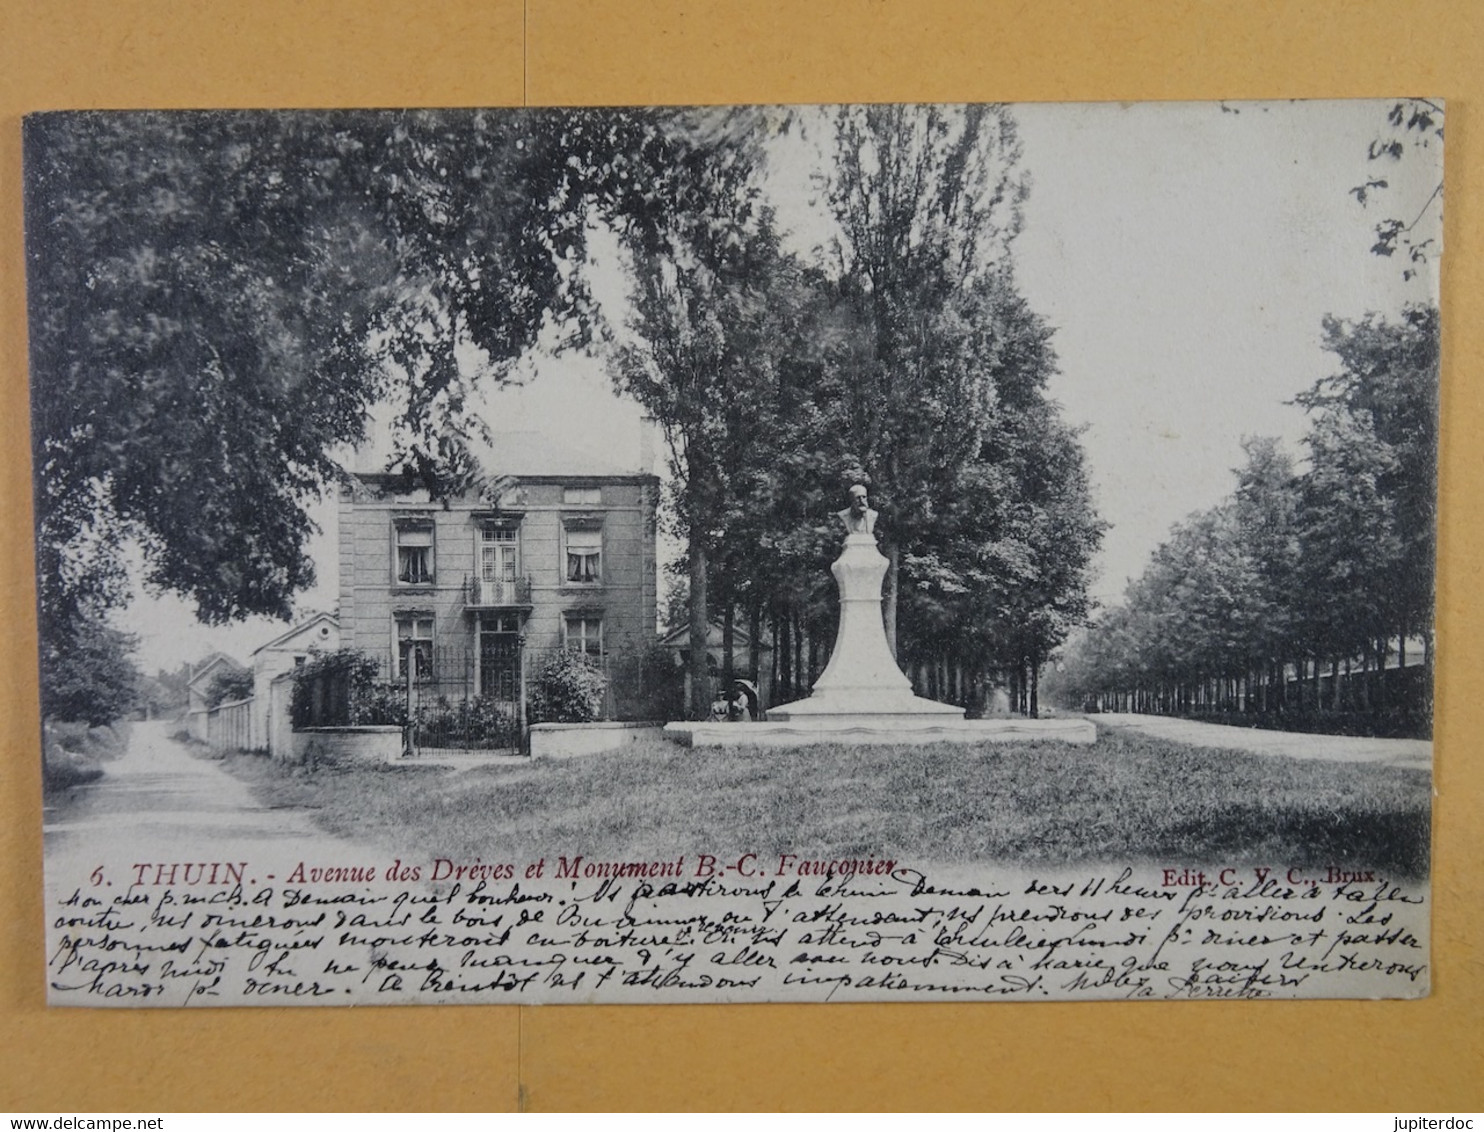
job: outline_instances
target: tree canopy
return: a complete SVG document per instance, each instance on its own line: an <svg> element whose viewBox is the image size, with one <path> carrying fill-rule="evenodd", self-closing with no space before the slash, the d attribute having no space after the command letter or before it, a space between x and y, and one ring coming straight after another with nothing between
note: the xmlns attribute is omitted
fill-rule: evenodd
<svg viewBox="0 0 1484 1132"><path fill-rule="evenodd" d="M33 116L26 123L28 268L30 288L34 465L42 615L47 624L107 608L124 597L123 545L143 544L149 584L191 597L207 623L257 614L288 616L292 595L313 582L304 504L340 475L337 452L364 439L369 411L381 401L394 405L394 461L444 495L478 477L468 441L484 426L469 412L472 375L459 366L460 350L477 350L495 380L551 326L575 342L589 337L595 312L578 267L592 210L607 216L641 246L655 246L669 217L690 216L687 193L727 179L747 152L740 135L715 128L706 112L542 111L251 113L70 113ZM693 222L680 235L698 241L706 234Z"/></svg>

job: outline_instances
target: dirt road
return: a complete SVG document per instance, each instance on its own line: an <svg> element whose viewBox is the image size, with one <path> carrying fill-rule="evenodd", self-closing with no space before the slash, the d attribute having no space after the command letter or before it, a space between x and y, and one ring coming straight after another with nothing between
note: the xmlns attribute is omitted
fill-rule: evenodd
<svg viewBox="0 0 1484 1132"><path fill-rule="evenodd" d="M1432 743L1426 740L1379 739L1305 734L1218 725L1160 716L1125 713L1105 713L1088 716L1099 728L1132 729L1151 736L1203 747L1241 750L1257 754L1307 759L1372 763L1419 769L1430 769L1432 757Z"/></svg>
<svg viewBox="0 0 1484 1132"><path fill-rule="evenodd" d="M317 829L304 812L266 808L255 799L249 788L209 759L193 757L182 744L168 737L179 723L145 722L134 724L128 749L121 758L104 764L105 776L98 782L74 789L44 808L44 843L49 872L57 860L107 862L239 860L265 856L277 858L333 848L341 855L358 848Z"/></svg>

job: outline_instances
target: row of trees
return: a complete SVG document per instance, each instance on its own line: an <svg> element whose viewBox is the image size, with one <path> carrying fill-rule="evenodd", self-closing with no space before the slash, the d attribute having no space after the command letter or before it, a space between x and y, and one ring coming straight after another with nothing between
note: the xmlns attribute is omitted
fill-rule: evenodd
<svg viewBox="0 0 1484 1132"><path fill-rule="evenodd" d="M838 611L827 567L841 542L836 513L851 482L868 484L889 569L884 603L887 638L904 666L953 673L952 695L971 701L997 672L1026 689L1024 708L1035 713L1035 674L1048 654L1087 613L1086 573L1103 531L1093 511L1079 444L1044 391L1055 366L1049 330L1017 293L1010 254L1025 193L1013 120L1003 108L840 108L828 121L831 156L819 185L838 233L827 255L808 260L788 252L749 180L743 192L715 199L721 241L674 240L657 248L633 248L636 317L613 365L615 381L656 415L668 442L676 526L686 545L694 714L705 712L705 639L711 619L721 621L727 681L737 667L734 624L747 623L752 646L745 667L756 677L765 634L774 643L775 690L782 699L804 695L826 661Z"/></svg>
<svg viewBox="0 0 1484 1132"><path fill-rule="evenodd" d="M1070 695L1137 710L1183 713L1237 710L1260 713L1359 710L1406 725L1426 726L1431 682L1439 337L1437 309L1414 305L1395 321L1372 315L1355 323L1326 318L1322 340L1339 362L1338 371L1296 399L1311 416L1302 470L1272 439L1248 439L1233 496L1177 526L1127 593L1124 603L1103 615L1068 660L1067 683ZM1421 677L1408 680L1405 668L1421 659ZM1384 676L1394 656L1403 676ZM1420 641L1421 656L1407 654L1408 641Z"/></svg>

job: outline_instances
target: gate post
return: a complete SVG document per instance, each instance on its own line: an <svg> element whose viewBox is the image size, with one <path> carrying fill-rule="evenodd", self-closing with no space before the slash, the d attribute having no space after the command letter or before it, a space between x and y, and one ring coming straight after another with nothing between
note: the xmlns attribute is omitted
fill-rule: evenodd
<svg viewBox="0 0 1484 1132"><path fill-rule="evenodd" d="M416 664L415 655L409 655L404 664L404 674L407 722L404 726L403 758L413 758L415 754L415 718L413 701L414 679Z"/></svg>
<svg viewBox="0 0 1484 1132"><path fill-rule="evenodd" d="M522 754L529 755L530 749L527 722L527 687L526 634L523 632L518 635L517 644L517 655L519 676L518 707L518 727Z"/></svg>

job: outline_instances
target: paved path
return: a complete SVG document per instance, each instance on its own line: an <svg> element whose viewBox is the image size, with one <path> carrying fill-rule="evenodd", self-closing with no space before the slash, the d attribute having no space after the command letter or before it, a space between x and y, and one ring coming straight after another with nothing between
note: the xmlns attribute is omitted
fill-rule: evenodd
<svg viewBox="0 0 1484 1132"><path fill-rule="evenodd" d="M1130 729L1155 737L1203 747L1237 749L1257 754L1309 759L1371 763L1421 769L1431 768L1432 744L1426 740L1382 739L1306 734L1211 724L1169 717L1128 713L1105 713L1088 716L1099 728Z"/></svg>
<svg viewBox="0 0 1484 1132"><path fill-rule="evenodd" d="M230 775L211 759L193 757L182 744L167 736L179 723L158 721L135 723L125 755L103 763L105 774L101 780L72 790L44 808L44 844L48 862L65 858L104 861L234 860L264 855L281 856L313 852L347 856L361 850L318 829L303 810L272 809L258 802L247 785Z"/></svg>

